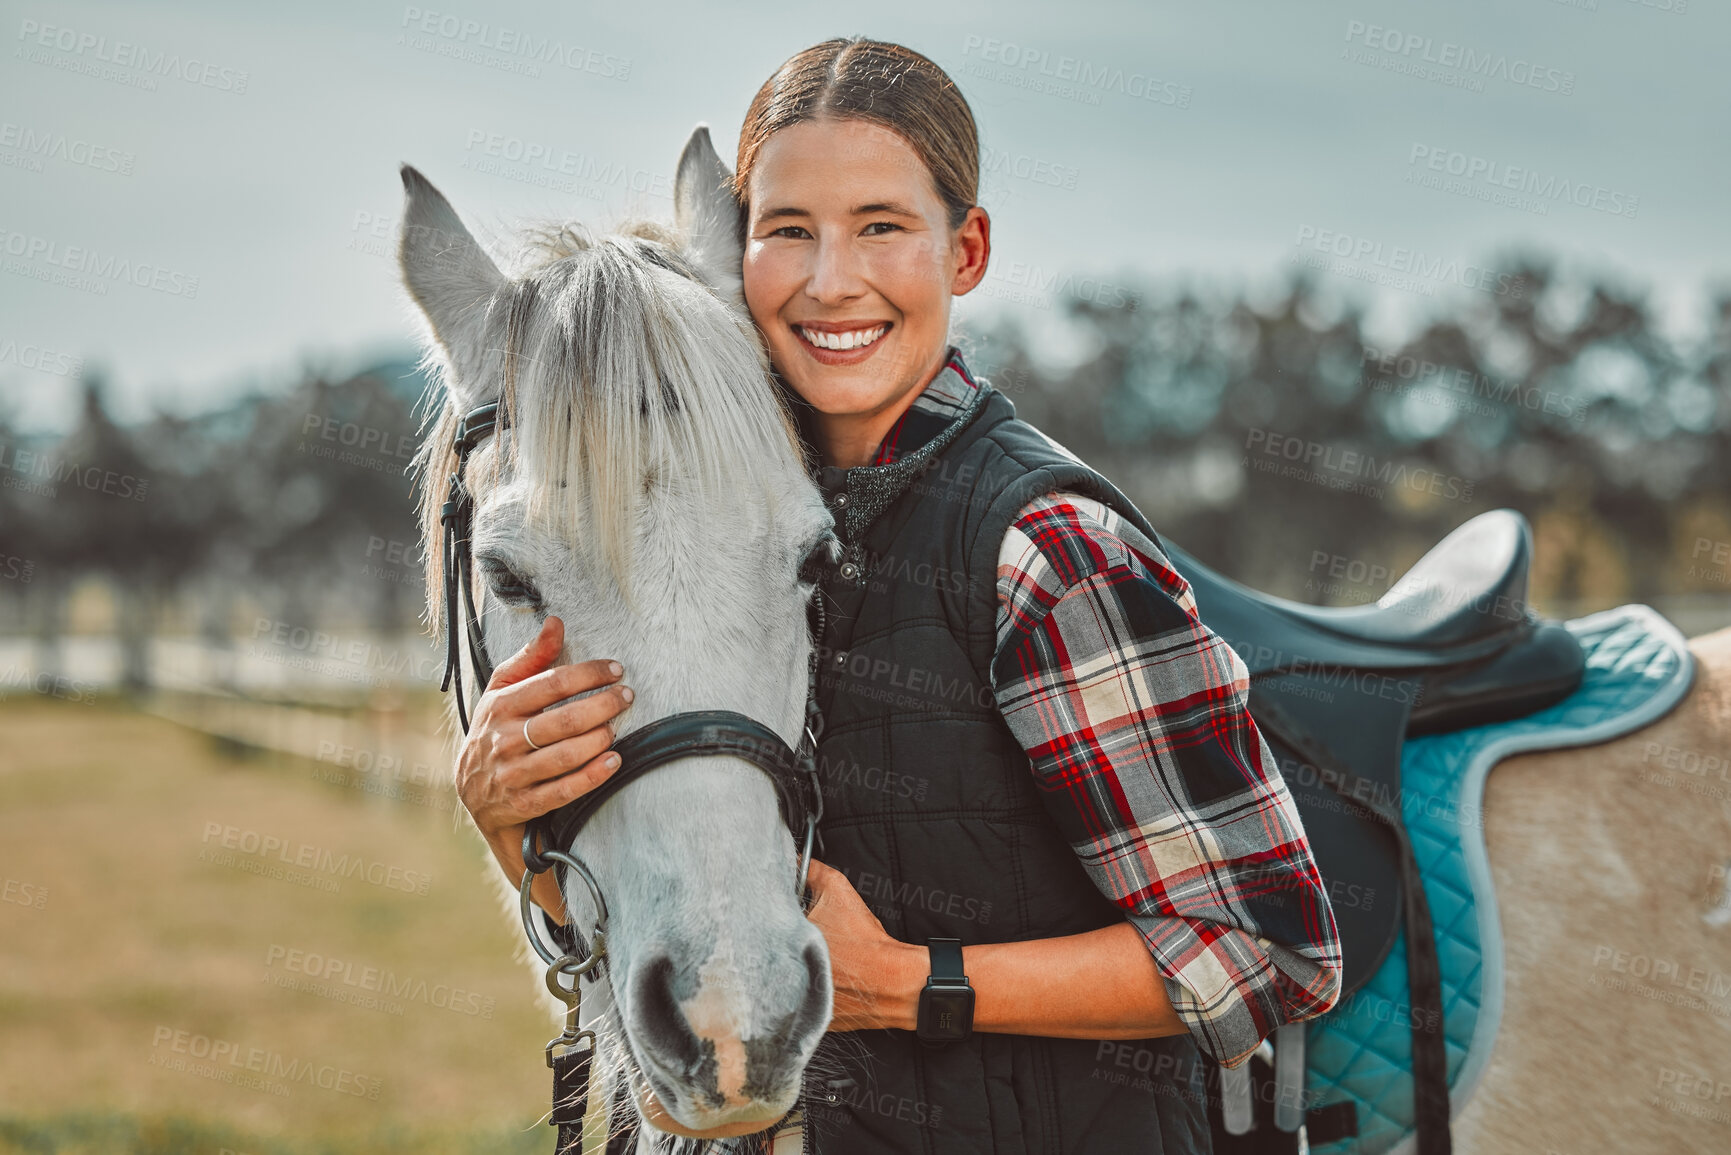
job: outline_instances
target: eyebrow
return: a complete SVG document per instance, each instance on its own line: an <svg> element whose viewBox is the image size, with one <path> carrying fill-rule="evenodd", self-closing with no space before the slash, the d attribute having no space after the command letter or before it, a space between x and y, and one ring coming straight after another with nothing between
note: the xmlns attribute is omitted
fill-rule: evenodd
<svg viewBox="0 0 1731 1155"><path fill-rule="evenodd" d="M899 202L891 201L879 201L855 206L850 212L855 216L885 213L910 217L915 217L920 214ZM809 210L792 206L782 206L764 211L759 219L765 221L793 217L808 217L812 215Z"/></svg>

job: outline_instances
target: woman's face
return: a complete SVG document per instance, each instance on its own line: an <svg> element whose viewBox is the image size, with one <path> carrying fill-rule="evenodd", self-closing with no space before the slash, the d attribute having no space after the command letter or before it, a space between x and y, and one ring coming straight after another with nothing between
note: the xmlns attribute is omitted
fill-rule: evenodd
<svg viewBox="0 0 1731 1155"><path fill-rule="evenodd" d="M958 231L948 228L945 207L921 158L901 135L875 124L855 119L819 119L795 124L774 133L763 146L749 177L747 235L743 269L746 303L767 344L773 363L789 384L821 413L837 417L868 417L891 407L934 375L947 348L951 297L971 290L983 277L989 253L989 223L983 210L974 206Z"/></svg>

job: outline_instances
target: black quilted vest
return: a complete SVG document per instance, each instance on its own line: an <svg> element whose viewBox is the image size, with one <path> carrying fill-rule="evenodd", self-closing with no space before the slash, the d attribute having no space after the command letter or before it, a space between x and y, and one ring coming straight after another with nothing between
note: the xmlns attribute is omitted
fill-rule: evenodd
<svg viewBox="0 0 1731 1155"><path fill-rule="evenodd" d="M964 945L1067 936L1123 921L1123 912L1099 892L1057 830L1022 750L994 704L990 665L995 647L997 553L1006 530L1023 504L1051 490L1075 491L1105 501L1158 543L1152 528L1119 489L1017 418L1010 400L982 380L968 410L920 449L887 466L816 470L847 553L825 580L818 692L825 722L818 753L824 796L821 859L844 872L893 937L913 943L935 935L960 937ZM964 1043L928 1047L907 1030L873 1030L827 1036L808 1103L808 1149L827 1155L1188 1155L1211 1150L1198 1052L1189 1035L1126 1041L1071 1040L980 1032Z"/></svg>

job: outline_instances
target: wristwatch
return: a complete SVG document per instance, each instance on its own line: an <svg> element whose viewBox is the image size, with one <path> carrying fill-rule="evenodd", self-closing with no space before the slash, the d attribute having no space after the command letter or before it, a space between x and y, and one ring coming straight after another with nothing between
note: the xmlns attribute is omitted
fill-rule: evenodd
<svg viewBox="0 0 1731 1155"><path fill-rule="evenodd" d="M932 937L927 939L931 969L927 982L919 997L916 1035L920 1040L930 1043L962 1042L971 1036L976 995L964 973L962 944L960 938Z"/></svg>

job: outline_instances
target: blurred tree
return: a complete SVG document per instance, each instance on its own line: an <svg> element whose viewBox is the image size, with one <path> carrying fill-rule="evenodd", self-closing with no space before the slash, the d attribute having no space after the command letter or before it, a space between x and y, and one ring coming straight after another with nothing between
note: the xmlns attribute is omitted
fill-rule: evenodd
<svg viewBox="0 0 1731 1155"><path fill-rule="evenodd" d="M963 340L972 364L1012 398L1020 414L1115 480L1172 540L1238 580L1300 600L1346 603L1374 600L1436 540L1477 512L1508 505L1529 517L1538 543L1532 591L1538 602L1650 600L1685 591L1731 595L1731 291L1714 301L1701 337L1668 337L1645 299L1604 279L1563 274L1542 258L1519 255L1491 266L1512 271L1492 293L1446 302L1398 348L1378 348L1366 335L1363 311L1305 271L1269 294L1240 294L1176 283L1139 286L1115 304L1070 299L1062 315L1085 352L1065 369L1045 368L1016 317L1000 315ZM39 634L41 668L57 669L67 595L80 575L102 575L116 588L127 685L148 685L147 639L170 595L192 599L203 637L228 646L239 598L252 598L292 625L363 619L378 631L402 631L416 619L421 572L407 469L419 436L414 411L426 380L404 360L338 380L312 372L290 389L189 418L159 416L131 431L117 426L104 409L100 377L86 379L78 426L56 447L21 436L0 416L0 554L30 559L32 581L0 585ZM1341 582L1337 560L1375 577Z"/></svg>
<svg viewBox="0 0 1731 1155"><path fill-rule="evenodd" d="M18 430L10 413L0 412L0 529L0 605L6 606L8 632L30 637L35 648L34 668L53 674L61 672L63 661L60 642L66 613L67 581L50 563L49 524L29 495L34 483L30 470L34 462L34 444ZM5 669L3 681L11 685L25 674L23 666Z"/></svg>
<svg viewBox="0 0 1731 1155"><path fill-rule="evenodd" d="M241 535L254 579L278 591L281 618L297 625L310 625L335 607L320 602L333 596L368 607L368 617L377 628L396 631L413 622L418 576L411 561L387 564L392 557L412 558L419 538L406 471L419 438L411 403L386 370L377 370L337 383L311 378L284 397L256 402L243 444L244 467L236 474L234 490L243 528Z"/></svg>
<svg viewBox="0 0 1731 1155"><path fill-rule="evenodd" d="M42 477L52 488L41 497L45 550L57 563L56 569L74 579L92 575L106 578L113 592L117 634L121 642L122 686L131 692L150 686L149 645L162 598L185 565L173 556L177 547L198 539L199 527L190 526L191 534L177 540L167 515L170 499L138 450L133 436L112 421L104 406L102 374L92 372L83 377L81 415L71 432L55 447Z"/></svg>

